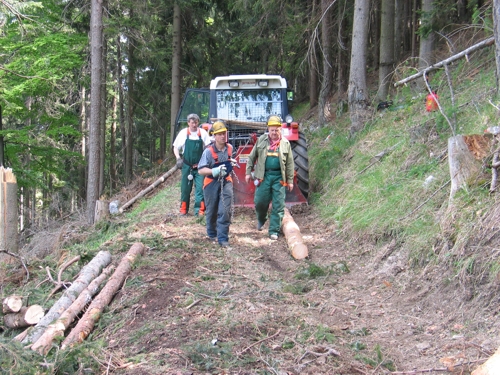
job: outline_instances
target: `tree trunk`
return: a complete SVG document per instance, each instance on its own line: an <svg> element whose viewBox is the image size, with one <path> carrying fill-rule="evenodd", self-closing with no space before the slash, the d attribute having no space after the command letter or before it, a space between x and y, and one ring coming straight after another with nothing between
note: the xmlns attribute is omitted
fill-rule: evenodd
<svg viewBox="0 0 500 375"><path fill-rule="evenodd" d="M55 337L63 336L65 331L74 320L76 317L85 307L97 292L101 284L109 275L113 268L111 265L103 270L103 272L89 284L87 288L85 288L79 296L61 315L55 322L50 324L44 333L31 347L32 350L37 351L42 355L46 355L52 346Z"/></svg>
<svg viewBox="0 0 500 375"><path fill-rule="evenodd" d="M308 255L308 250L307 246L303 243L301 234L298 226L293 219L288 209L286 207L284 217L282 223L282 229L284 234L287 241L288 247L293 257L298 260L306 258Z"/></svg>
<svg viewBox="0 0 500 375"><path fill-rule="evenodd" d="M99 165L99 196L103 195L105 186L105 181L106 141L106 133L107 103L107 84L106 86L107 78L107 41L104 33L102 33L102 53L101 86L100 84L101 92L100 109L99 113L100 117L100 132ZM103 6L106 6L106 0L103 0Z"/></svg>
<svg viewBox="0 0 500 375"><path fill-rule="evenodd" d="M181 99L180 94L181 86L181 76L180 67L182 54L181 45L181 12L180 7L177 1L175 1L173 6L174 10L172 30L173 35L172 46L172 74L171 81L172 79L171 92L171 112L170 135L170 145L172 145L174 141L175 129L175 122Z"/></svg>
<svg viewBox="0 0 500 375"><path fill-rule="evenodd" d="M321 86L319 98L318 113L318 117L319 123L323 125L331 119L331 111L330 104L333 87L333 68L332 66L333 62L331 56L331 47L332 43L331 39L331 2L328 0L321 0L321 14L322 18L321 23L321 48L323 59L322 68L323 66L323 75L321 81Z"/></svg>
<svg viewBox="0 0 500 375"><path fill-rule="evenodd" d="M85 86L82 86L80 94L81 96L80 122L80 131L82 135L80 143L81 150L80 151L83 159L88 163L86 150L87 144L87 118L87 94ZM80 202L86 200L86 169L84 165L80 166L78 171L79 175L79 188L78 193Z"/></svg>
<svg viewBox="0 0 500 375"><path fill-rule="evenodd" d="M389 93L389 89L392 76L394 61L394 53L395 9L395 0L382 0L381 19L380 55L379 68L379 81L378 100L387 100Z"/></svg>
<svg viewBox="0 0 500 375"><path fill-rule="evenodd" d="M42 306L38 305L33 305L28 307L25 306L21 308L19 312L10 314L4 315L3 319L6 327L15 329L20 328L31 326L36 324L43 318L44 314L44 310Z"/></svg>
<svg viewBox="0 0 500 375"><path fill-rule="evenodd" d="M78 323L63 342L60 349L64 349L76 342L81 343L91 332L95 324L99 319L104 308L109 305L113 297L120 288L128 275L136 258L144 253L145 246L141 243L134 243L126 255L121 261L116 270L110 278L105 286L90 305L87 310Z"/></svg>
<svg viewBox="0 0 500 375"><path fill-rule="evenodd" d="M19 312L23 304L22 297L17 295L13 295L6 297L3 301L2 305L3 309L2 310L4 314L15 313Z"/></svg>
<svg viewBox="0 0 500 375"><path fill-rule="evenodd" d="M495 48L496 54L495 52L496 68L496 93L499 94L500 76L500 0L493 0L493 12L494 30Z"/></svg>
<svg viewBox="0 0 500 375"><path fill-rule="evenodd" d="M84 267L83 267L78 277L56 302L49 311L26 337L22 342L25 344L33 343L37 341L46 329L49 324L60 317L60 316L75 300L82 291L84 289L88 286L90 282L100 274L102 269L106 267L111 261L111 256L109 252L101 251Z"/></svg>
<svg viewBox="0 0 500 375"><path fill-rule="evenodd" d="M117 157L116 150L116 140L117 118L117 97L118 93L115 91L112 98L112 120L110 132L110 147L109 160L110 196L112 195L117 186L117 182L116 157Z"/></svg>
<svg viewBox="0 0 500 375"><path fill-rule="evenodd" d="M435 32L430 30L424 35L420 35L419 60L418 64L419 70L423 70L427 67L433 64L432 58L432 54L434 46ZM422 10L420 20L420 29L430 29L432 26L431 17L434 7L433 0L422 0ZM425 86L421 81L418 86L421 88L425 88Z"/></svg>
<svg viewBox="0 0 500 375"><path fill-rule="evenodd" d="M310 45L309 50L307 55L309 70L309 82L308 86L309 90L309 108L314 108L318 103L318 61L316 52L315 43L314 31L308 33L308 37ZM317 0L312 0L311 15L310 20L312 23L316 16L317 8Z"/></svg>
<svg viewBox="0 0 500 375"><path fill-rule="evenodd" d="M134 93L135 77L135 48L134 44L135 42L132 38L132 33L129 33L128 38L128 68L127 83L128 87L127 94L128 92L127 109L128 109L126 127L126 132L125 136L126 140L126 149L125 172L125 180L127 185L132 181L133 171L133 130L135 107ZM133 19L134 13L133 9L130 9L130 19Z"/></svg>
<svg viewBox="0 0 500 375"><path fill-rule="evenodd" d="M120 36L118 36L116 41L117 49L117 72L118 106L118 110L119 115L118 117L121 136L122 164L125 165L127 159L126 148L126 130L125 123L124 104L122 79L122 68L121 47Z"/></svg>
<svg viewBox="0 0 500 375"><path fill-rule="evenodd" d="M348 19L346 13L346 5L351 4L346 4L347 0L342 0L338 5L338 40L337 59L338 63L337 80L337 90L338 94L337 105L337 113L343 114L347 105L348 78L349 70L349 41L347 35L349 31L348 28Z"/></svg>
<svg viewBox="0 0 500 375"><path fill-rule="evenodd" d="M417 54L417 36L418 24L417 20L418 8L418 2L417 0L413 0L412 7L412 20L411 25L412 23L411 40L411 56L416 58Z"/></svg>
<svg viewBox="0 0 500 375"><path fill-rule="evenodd" d="M366 54L367 42L369 6L369 0L355 0L354 19L353 27L352 46L350 69L348 95L350 119L351 119L351 128L350 130L351 136L363 129L368 117L368 105L369 101L366 80Z"/></svg>
<svg viewBox="0 0 500 375"><path fill-rule="evenodd" d="M87 219L89 224L94 224L95 204L99 196L100 152L100 122L101 92L102 48L102 31L103 27L102 20L102 0L91 0L91 101L90 118L89 141L88 182L87 180Z"/></svg>

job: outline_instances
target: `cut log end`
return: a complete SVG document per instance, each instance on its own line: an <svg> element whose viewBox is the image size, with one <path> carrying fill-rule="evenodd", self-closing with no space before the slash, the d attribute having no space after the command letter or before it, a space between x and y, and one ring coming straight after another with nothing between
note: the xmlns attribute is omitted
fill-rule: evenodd
<svg viewBox="0 0 500 375"><path fill-rule="evenodd" d="M37 324L43 317L45 315L43 307L39 305L34 305L26 307L22 307L20 311L16 313L8 314L4 316L4 321L5 325L9 328L20 328L29 326Z"/></svg>
<svg viewBox="0 0 500 375"><path fill-rule="evenodd" d="M23 297L15 295L14 295L6 297L3 301L3 312L4 314L15 313L19 312L21 310L23 303L22 298Z"/></svg>

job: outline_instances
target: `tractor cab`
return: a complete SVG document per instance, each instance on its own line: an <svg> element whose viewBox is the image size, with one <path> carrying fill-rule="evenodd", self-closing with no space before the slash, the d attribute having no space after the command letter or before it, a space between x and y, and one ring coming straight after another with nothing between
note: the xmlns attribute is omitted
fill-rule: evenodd
<svg viewBox="0 0 500 375"><path fill-rule="evenodd" d="M245 183L245 173L248 157L255 144L258 137L267 131L266 121L269 115L278 115L283 120L282 127L282 136L288 139L291 143L295 164L294 190L287 192L285 201L287 206L306 203L309 190L309 182L307 144L304 135L300 130L300 126L289 113L288 105L293 96L292 91L287 88L286 80L280 76L276 75L252 74L254 75L233 75L212 79L209 89L187 89L177 116L175 133L187 126L186 121L188 113L197 113L200 117L201 127L209 131L214 121L218 119L223 120L228 128L227 141L233 145L233 157L238 163L239 168L233 169L235 176L233 180L235 206L253 206L254 185Z"/></svg>

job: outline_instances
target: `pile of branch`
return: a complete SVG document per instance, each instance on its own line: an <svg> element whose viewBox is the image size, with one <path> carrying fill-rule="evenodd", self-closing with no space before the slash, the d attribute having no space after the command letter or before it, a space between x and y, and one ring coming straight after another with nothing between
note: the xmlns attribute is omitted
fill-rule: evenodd
<svg viewBox="0 0 500 375"><path fill-rule="evenodd" d="M21 296L16 295L12 295L7 297L3 300L2 309L4 316L3 318L5 326L13 329L26 327L34 325L38 323L44 315L44 311L43 307L39 305L23 306L23 301Z"/></svg>

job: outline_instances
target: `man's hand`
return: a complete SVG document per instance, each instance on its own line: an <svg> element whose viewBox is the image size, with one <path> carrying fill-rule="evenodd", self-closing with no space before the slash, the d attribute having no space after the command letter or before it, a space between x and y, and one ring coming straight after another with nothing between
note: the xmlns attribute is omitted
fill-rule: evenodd
<svg viewBox="0 0 500 375"><path fill-rule="evenodd" d="M249 183L251 179L251 175L247 174L245 177L246 182Z"/></svg>
<svg viewBox="0 0 500 375"><path fill-rule="evenodd" d="M212 176L216 178L220 176L221 177L223 177L227 175L226 165L222 165L221 166L213 168L212 169Z"/></svg>
<svg viewBox="0 0 500 375"><path fill-rule="evenodd" d="M184 163L182 158L177 158L176 162L176 166L178 169L182 169Z"/></svg>
<svg viewBox="0 0 500 375"><path fill-rule="evenodd" d="M292 191L294 186L294 184L293 183L289 183L288 186L287 185L289 191Z"/></svg>

